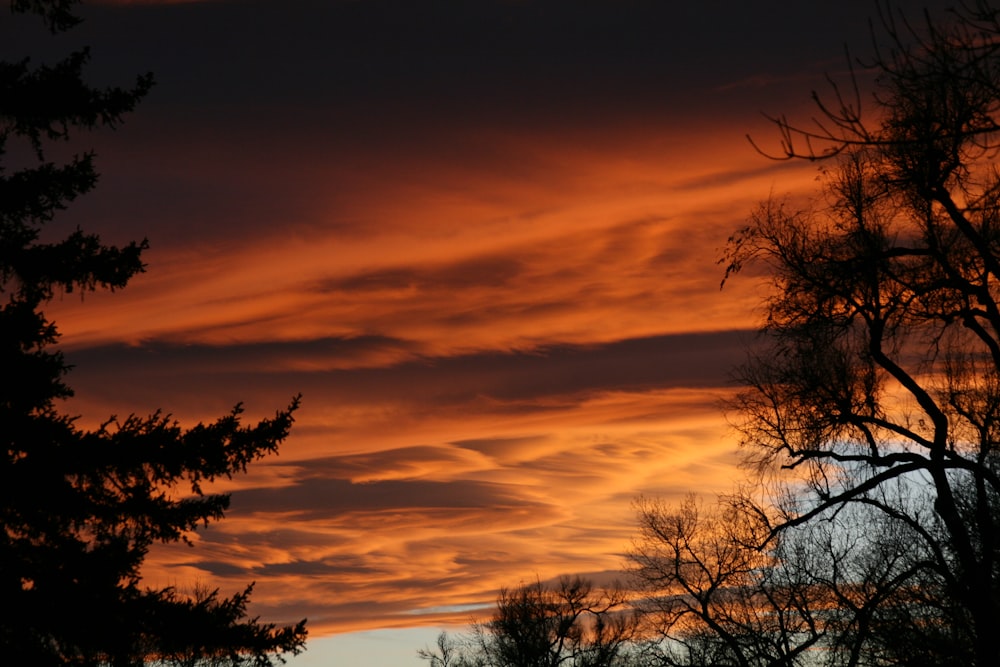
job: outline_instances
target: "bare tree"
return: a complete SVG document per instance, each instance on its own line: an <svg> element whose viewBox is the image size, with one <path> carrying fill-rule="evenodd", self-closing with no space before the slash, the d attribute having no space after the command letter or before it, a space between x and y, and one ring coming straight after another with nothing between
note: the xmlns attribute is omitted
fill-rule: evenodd
<svg viewBox="0 0 1000 667"><path fill-rule="evenodd" d="M473 625L471 634L456 639L444 633L438 638L436 651L425 649L417 654L435 667L626 667L633 658L633 642L637 637L638 619L628 606L625 593L620 589L598 590L588 581L579 577L562 577L553 587L538 581L511 589L502 588L491 620Z"/></svg>
<svg viewBox="0 0 1000 667"><path fill-rule="evenodd" d="M997 506L1000 480L993 462L1000 443L1000 182L995 165L1000 127L1000 14L986 2L977 0L939 19L927 15L911 23L896 6L882 5L872 69L876 77L868 115L862 113L860 86L834 87L831 99L815 96L819 112L813 124L800 126L776 117L782 140L779 158L826 158L822 194L799 209L783 201L767 201L731 240L726 256L727 278L750 263L764 266L772 280L761 346L740 373L746 388L736 401L737 423L749 462L768 486L787 490L756 509L771 538L857 505L874 509L908 535L921 557L918 565L925 588L935 593L927 605L887 600L882 609L907 610L909 627L949 636L963 664L1000 665ZM928 621L919 618L922 609L936 610Z"/></svg>
<svg viewBox="0 0 1000 667"><path fill-rule="evenodd" d="M761 542L759 522L735 509L707 514L693 496L674 509L659 502L643 500L639 502L640 535L630 556L639 585L653 593L646 601L647 619L663 639L661 659L667 665L727 664L745 667L789 659L818 640L807 599L807 587L791 585L781 589L768 580L779 571L773 562L774 553L756 549Z"/></svg>
<svg viewBox="0 0 1000 667"><path fill-rule="evenodd" d="M683 667L732 665L741 667L809 665L854 666L866 664L876 652L889 653L875 638L888 635L889 617L881 612L887 600L912 603L910 593L919 583L919 554L905 529L862 505L807 525L790 528L773 537L756 512L747 512L744 503L726 499L708 510L692 496L676 507L648 499L639 503L640 533L630 554L633 576L648 595L640 606L649 634L659 639L650 645L657 664Z"/></svg>
<svg viewBox="0 0 1000 667"><path fill-rule="evenodd" d="M438 635L434 649L427 648L418 650L418 657L429 662L430 667L482 667L485 663L471 651L467 640L456 638L443 631Z"/></svg>

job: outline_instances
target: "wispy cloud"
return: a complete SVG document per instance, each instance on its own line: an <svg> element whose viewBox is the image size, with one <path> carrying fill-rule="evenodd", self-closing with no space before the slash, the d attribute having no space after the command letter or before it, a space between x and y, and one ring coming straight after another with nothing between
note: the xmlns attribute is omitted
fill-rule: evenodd
<svg viewBox="0 0 1000 667"><path fill-rule="evenodd" d="M631 503L635 495L727 490L734 468L734 449L717 402L730 390L726 371L741 360L752 322L752 281L719 292L720 269L714 262L727 236L775 179L773 165L760 164L749 149L730 159L728 148L687 155L687 147L713 144L696 137L661 137L672 153L643 147L636 134L625 133L587 150L560 138L530 136L440 160L408 152L380 172L340 175L351 194L334 197L312 227L268 231L269 207L247 213L248 234L224 240L207 231L204 245L178 245L150 253L150 273L123 294L63 299L54 314L64 328L78 396L70 406L92 424L110 414L167 407L185 423L214 418L242 399L250 417L265 416L300 392L305 396L293 432L279 458L258 464L248 476L221 487L235 492L228 519L200 534L196 548L159 549L146 573L152 582L206 581L234 587L255 579L257 612L276 619L309 615L317 633L467 619L467 612L413 612L442 606L488 604L498 588L531 577L616 569L633 531ZM517 168L519 151L539 168ZM808 183L812 171L783 171Z"/></svg>
<svg viewBox="0 0 1000 667"><path fill-rule="evenodd" d="M615 568L632 532L631 501L638 493L682 494L691 488L725 490L734 460L717 402L726 392L725 368L740 357L740 331L709 334L687 334L583 346L566 345L525 353L492 353L411 361L380 367L314 371L300 369L294 343L254 344L231 347L167 345L78 350L80 397L89 396L88 412L106 404L159 404L172 396L180 412L200 419L222 405L202 405L206 396L231 393L235 383L254 408L282 399L295 386L307 396L293 434L279 458L258 464L249 476L221 487L234 491L232 512L225 521L199 534L196 548L160 549L146 574L152 582L209 581L235 586L246 580L259 581L258 609L281 619L308 612L322 632L462 619L456 614L413 614L422 607L488 603L498 587L529 577ZM324 345L315 341L298 352L309 356ZM198 387L184 402L185 386ZM342 341L327 341L336 350Z"/></svg>
<svg viewBox="0 0 1000 667"><path fill-rule="evenodd" d="M159 82L147 104L118 134L94 136L104 176L100 188L55 221L56 230L80 225L115 243L149 236L148 271L120 294L63 295L48 311L61 328L77 396L66 407L87 426L112 415L166 409L186 424L213 419L243 400L249 420L269 415L302 392L303 405L282 453L217 488L234 492L230 516L196 535L195 545L157 548L144 572L149 582L182 586L202 581L231 590L257 580L254 611L270 621L310 617L313 634L467 620L469 608L490 605L499 586L572 572L610 578L633 532L632 500L638 495L727 491L735 471L735 447L718 404L755 322L760 285L748 279L719 290L721 248L759 198L810 187L817 172L810 165L779 165L758 156L742 135L768 129L751 88L725 83L785 81L819 74L756 47L771 37L799 53L854 16L838 3L816 31L787 30L812 4L790 5L774 18L745 2L722 14L695 3L366 2L219 2L91 7L80 38L94 41L97 75L127 82L135 67L154 69Z"/></svg>

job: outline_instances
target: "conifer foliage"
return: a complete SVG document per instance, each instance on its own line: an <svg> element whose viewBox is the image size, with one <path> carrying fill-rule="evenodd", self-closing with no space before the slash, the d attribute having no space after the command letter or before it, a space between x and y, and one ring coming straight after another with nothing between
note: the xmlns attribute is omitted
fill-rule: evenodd
<svg viewBox="0 0 1000 667"><path fill-rule="evenodd" d="M60 334L42 310L55 294L74 290L119 289L142 270L146 240L115 248L79 228L60 240L43 240L42 229L61 209L96 186L94 155L86 152L61 163L50 159L52 145L98 127L115 127L152 87L151 75L139 76L131 87L93 88L84 81L88 51L80 50L51 65L28 61L0 62L0 440L0 652L6 665L270 665L304 647L305 623L280 628L246 616L250 587L228 599L208 590L188 597L173 590L144 587L140 568L153 543L185 540L191 530L222 518L230 500L227 495L206 493L201 485L245 471L248 463L274 452L289 431L298 401L255 425L243 425L239 406L215 422L185 429L163 414L110 419L94 432L77 428L74 417L60 413L58 400L73 394L63 380L69 367L54 346ZM72 11L76 0L11 0L13 13L38 15L53 34L70 29L79 21Z"/></svg>

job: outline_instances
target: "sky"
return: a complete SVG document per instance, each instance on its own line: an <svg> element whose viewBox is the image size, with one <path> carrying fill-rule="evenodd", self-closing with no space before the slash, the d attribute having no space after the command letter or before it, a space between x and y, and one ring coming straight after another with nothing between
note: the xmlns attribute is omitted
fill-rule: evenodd
<svg viewBox="0 0 1000 667"><path fill-rule="evenodd" d="M279 454L220 487L233 493L229 515L184 545L155 549L144 574L153 585L209 585L233 593L255 580L253 613L276 623L309 617L309 650L289 665L413 665L440 628L455 628L490 608L500 587L578 573L606 583L620 574L635 528L634 502L640 495L669 498L728 491L740 478L737 446L721 406L760 316L761 279L751 276L720 286L725 241L768 195L806 194L816 187L817 165L767 160L746 139L777 148L777 135L761 112L810 119L810 91L845 73L845 48L868 53L868 1L476 0L222 0L205 2L105 2L83 6L84 24L54 39L23 18L0 21L0 56L46 60L83 44L91 45L93 82L122 85L151 70L158 85L122 127L85 136L79 146L95 148L102 177L97 189L53 221L52 235L80 226L115 244L148 237L147 270L121 292L60 295L47 311L60 327L76 395L65 408L86 425L161 409L186 425L217 418L242 401L248 420L265 417L303 395L295 426Z"/></svg>

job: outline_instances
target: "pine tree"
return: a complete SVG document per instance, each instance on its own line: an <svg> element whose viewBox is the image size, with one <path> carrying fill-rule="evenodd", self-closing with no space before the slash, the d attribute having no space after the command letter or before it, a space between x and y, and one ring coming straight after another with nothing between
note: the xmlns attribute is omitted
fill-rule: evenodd
<svg viewBox="0 0 1000 667"><path fill-rule="evenodd" d="M251 427L241 424L241 407L214 422L185 429L163 413L109 420L94 431L77 428L75 417L60 413L59 401L73 394L64 381L68 368L61 353L53 348L60 334L42 310L57 292L123 288L143 267L145 240L120 247L103 244L99 236L78 229L59 241L41 240L42 227L77 197L91 191L97 180L93 153L81 153L63 164L49 159L51 145L99 127L115 127L152 87L151 75L140 76L131 87L93 88L83 79L89 53L82 49L51 65L34 65L28 60L0 63L0 435L5 453L0 456L0 649L6 665L128 665L157 664L269 665L303 648L305 623L280 628L246 616L250 587L228 599L211 590L194 596L143 586L140 569L153 543L186 540L190 531L223 517L229 496L204 492L202 484L245 471L248 463L274 452L288 433L298 401ZM75 0L12 0L13 13L38 15L53 34L70 29L79 21L72 11ZM29 148L32 159L8 168L10 150Z"/></svg>

